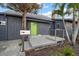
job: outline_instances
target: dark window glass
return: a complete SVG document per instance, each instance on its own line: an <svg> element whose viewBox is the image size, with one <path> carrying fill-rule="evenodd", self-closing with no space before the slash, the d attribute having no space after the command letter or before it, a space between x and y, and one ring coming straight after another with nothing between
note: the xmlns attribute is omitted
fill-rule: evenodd
<svg viewBox="0 0 79 59"><path fill-rule="evenodd" d="M1 21L0 23L1 25Z"/></svg>

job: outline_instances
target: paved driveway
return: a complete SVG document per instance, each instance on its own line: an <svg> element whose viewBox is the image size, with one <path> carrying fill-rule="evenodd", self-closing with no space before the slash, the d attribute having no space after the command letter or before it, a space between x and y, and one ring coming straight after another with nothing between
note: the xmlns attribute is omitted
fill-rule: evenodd
<svg viewBox="0 0 79 59"><path fill-rule="evenodd" d="M34 36L30 38L30 42L32 46L32 48L41 47L41 46L52 45L56 45L57 43L57 42L66 40L65 39L60 37L56 37L55 39L55 36L43 35L37 35L39 36Z"/></svg>
<svg viewBox="0 0 79 59"><path fill-rule="evenodd" d="M0 41L0 56L23 56L24 54L24 53L19 51L19 45L18 47L19 40L11 40L7 41Z"/></svg>
<svg viewBox="0 0 79 59"><path fill-rule="evenodd" d="M63 43L61 42L65 40L65 39L60 37L56 37L55 39L55 36L43 35L38 35L36 36L30 36L30 38L28 42L25 42L24 46L25 44L24 49L26 50L31 48L35 48L42 47L50 45L57 45L59 41L60 42ZM30 43L30 44L29 45L29 43Z"/></svg>
<svg viewBox="0 0 79 59"><path fill-rule="evenodd" d="M64 40L64 38L56 37L56 40L55 37L47 35L39 35L37 36L30 37L29 42L27 41L25 41L25 46L24 44L25 49L32 48L34 48L48 45L53 44L57 44L58 41L60 41ZM19 46L18 45L20 41L21 40L12 40L8 41L0 41L0 56L24 56L24 53L19 51ZM30 43L30 44L29 45L29 43Z"/></svg>

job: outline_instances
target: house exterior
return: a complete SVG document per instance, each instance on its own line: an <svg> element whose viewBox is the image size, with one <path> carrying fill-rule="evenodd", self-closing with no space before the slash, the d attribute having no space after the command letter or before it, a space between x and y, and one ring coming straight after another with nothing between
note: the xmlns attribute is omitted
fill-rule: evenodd
<svg viewBox="0 0 79 59"><path fill-rule="evenodd" d="M8 11L0 13L0 40L8 40L19 39L22 37L20 36L21 24L22 14L18 12L12 11ZM26 26L27 24L27 30L30 30L31 31L31 35L40 35L38 34L45 35L49 35L49 30L51 19L48 17L41 15L37 15L28 13L26 16L27 21Z"/></svg>
<svg viewBox="0 0 79 59"><path fill-rule="evenodd" d="M50 29L50 35L55 35L61 37L65 37L66 39L66 34L63 23L62 19L52 19L51 25L49 26L51 26ZM72 30L71 32L72 28L72 19L65 19L65 23L69 34L71 37ZM56 30L56 34L55 32Z"/></svg>
<svg viewBox="0 0 79 59"><path fill-rule="evenodd" d="M50 20L52 19L46 16L33 14L28 13L26 16L27 21L26 26L27 26L27 30L30 30L32 36L33 35L40 35L38 34L43 35L55 35L55 31L56 29L60 29L62 30L57 30L56 35L57 36L62 37L63 35L63 30L64 32L64 36L66 36L64 29L64 27L63 23L61 19L54 19ZM18 12L13 11L11 10L12 11L1 12L0 15L0 40L7 40L20 39L21 38L20 34L21 26L22 14ZM65 20L67 27L68 30L70 34L71 32L72 27L71 29L72 26L72 20L68 19L65 19Z"/></svg>

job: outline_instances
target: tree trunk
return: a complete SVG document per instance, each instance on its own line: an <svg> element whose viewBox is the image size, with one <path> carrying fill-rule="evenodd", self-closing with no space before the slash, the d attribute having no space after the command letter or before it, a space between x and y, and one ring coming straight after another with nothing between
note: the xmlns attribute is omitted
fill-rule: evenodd
<svg viewBox="0 0 79 59"><path fill-rule="evenodd" d="M79 17L78 17L78 20L77 25L75 19L73 21L73 27L74 25L73 30L74 28L72 35L72 42L74 46L76 43L77 35L78 35L79 23ZM78 16L79 16L79 12L78 10ZM73 16L74 16L74 15L73 14Z"/></svg>
<svg viewBox="0 0 79 59"><path fill-rule="evenodd" d="M74 33L75 27L75 22L74 11L73 13L73 19L72 30L73 34ZM72 36L73 38L73 35Z"/></svg>
<svg viewBox="0 0 79 59"><path fill-rule="evenodd" d="M79 24L79 20L78 22L74 28L74 31L72 35L73 35L72 40L73 45L75 45L77 36L78 34Z"/></svg>
<svg viewBox="0 0 79 59"><path fill-rule="evenodd" d="M22 19L22 30L26 30L26 10L23 14ZM24 51L24 36L22 36L22 51Z"/></svg>
<svg viewBox="0 0 79 59"><path fill-rule="evenodd" d="M26 10L23 14L22 19L22 30L26 30Z"/></svg>
<svg viewBox="0 0 79 59"><path fill-rule="evenodd" d="M64 26L66 33L67 38L70 44L71 44L71 41L67 30L64 19L64 15L62 18Z"/></svg>
<svg viewBox="0 0 79 59"><path fill-rule="evenodd" d="M74 10L73 13L73 18L72 29L72 36L71 41L72 39L72 43L73 45L74 35L75 28L76 22L75 21ZM74 44L75 44L75 43L74 42Z"/></svg>

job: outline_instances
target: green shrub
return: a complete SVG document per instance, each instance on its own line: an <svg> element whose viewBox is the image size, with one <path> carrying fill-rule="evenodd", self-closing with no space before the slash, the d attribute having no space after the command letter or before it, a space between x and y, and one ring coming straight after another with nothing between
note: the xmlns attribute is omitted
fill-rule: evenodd
<svg viewBox="0 0 79 59"><path fill-rule="evenodd" d="M53 51L53 50L48 53L49 56L74 56L75 54L74 50L70 47L69 46L65 46L65 47L59 49L59 48L55 51Z"/></svg>
<svg viewBox="0 0 79 59"><path fill-rule="evenodd" d="M75 54L73 49L69 47L64 47L63 51L63 55L66 56L74 56Z"/></svg>
<svg viewBox="0 0 79 59"><path fill-rule="evenodd" d="M22 42L21 42L17 45L22 46Z"/></svg>

